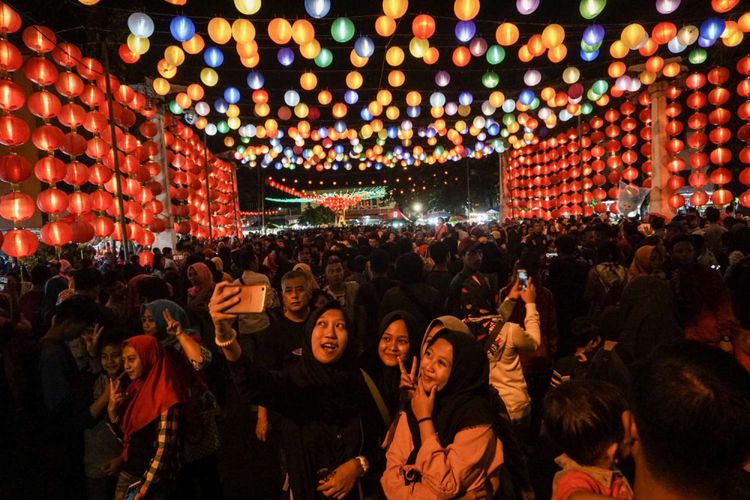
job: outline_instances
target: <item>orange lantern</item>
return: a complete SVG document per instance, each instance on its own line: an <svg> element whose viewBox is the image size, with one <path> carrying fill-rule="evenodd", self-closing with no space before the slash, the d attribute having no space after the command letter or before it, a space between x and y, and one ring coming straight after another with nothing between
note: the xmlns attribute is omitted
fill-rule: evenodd
<svg viewBox="0 0 750 500"><path fill-rule="evenodd" d="M509 46L514 44L518 41L520 34L518 28L512 23L504 22L498 26L495 36L496 36L496 41L502 46Z"/></svg>
<svg viewBox="0 0 750 500"><path fill-rule="evenodd" d="M273 42L279 45L287 44L292 37L292 27L286 19L280 18L275 18L270 21L268 25L268 32L269 36Z"/></svg>
<svg viewBox="0 0 750 500"><path fill-rule="evenodd" d="M464 46L459 46L454 49L452 58L454 65L458 67L464 67L470 62L471 58L471 54L468 48Z"/></svg>
<svg viewBox="0 0 750 500"><path fill-rule="evenodd" d="M480 4L479 0L455 0L454 5L454 13L456 17L460 20L465 21L471 20L475 18L479 12L480 8Z"/></svg>
<svg viewBox="0 0 750 500"><path fill-rule="evenodd" d="M396 23L394 19L390 17L384 15L378 17L375 22L375 29L378 34L382 37L390 37L395 31L396 27Z"/></svg>
<svg viewBox="0 0 750 500"><path fill-rule="evenodd" d="M422 39L429 39L435 32L436 27L434 18L426 14L420 14L413 19L412 26L412 31L415 37Z"/></svg>

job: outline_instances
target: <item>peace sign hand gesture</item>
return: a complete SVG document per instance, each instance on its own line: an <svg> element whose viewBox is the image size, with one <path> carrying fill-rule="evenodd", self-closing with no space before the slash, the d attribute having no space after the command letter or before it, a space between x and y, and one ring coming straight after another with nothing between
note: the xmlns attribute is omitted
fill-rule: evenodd
<svg viewBox="0 0 750 500"><path fill-rule="evenodd" d="M104 328L101 324L94 324L92 332L89 334L83 334L82 339L88 353L90 357L95 357L98 343Z"/></svg>
<svg viewBox="0 0 750 500"><path fill-rule="evenodd" d="M184 333L180 322L173 318L169 310L165 309L163 312L163 317L167 324L167 334L174 336L178 336Z"/></svg>
<svg viewBox="0 0 750 500"><path fill-rule="evenodd" d="M411 399L417 386L416 376L417 370L417 360L416 356L412 358L411 370L407 372L402 359L400 357L398 360L401 376L399 389L405 393L408 399Z"/></svg>

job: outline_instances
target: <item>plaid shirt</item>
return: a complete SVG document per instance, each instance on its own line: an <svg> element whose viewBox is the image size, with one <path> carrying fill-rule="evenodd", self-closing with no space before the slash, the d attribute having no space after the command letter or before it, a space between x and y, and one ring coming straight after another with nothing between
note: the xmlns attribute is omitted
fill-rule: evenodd
<svg viewBox="0 0 750 500"><path fill-rule="evenodd" d="M141 490L143 492L147 491L151 483L157 483L164 479L175 479L180 465L179 454L178 428L179 412L178 406L174 405L160 415L158 423L157 440L157 448L147 470L143 476Z"/></svg>

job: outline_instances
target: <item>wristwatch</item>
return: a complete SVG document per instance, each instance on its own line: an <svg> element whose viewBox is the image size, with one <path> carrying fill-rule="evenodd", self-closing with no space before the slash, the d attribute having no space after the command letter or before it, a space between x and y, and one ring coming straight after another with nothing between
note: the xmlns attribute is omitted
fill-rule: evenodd
<svg viewBox="0 0 750 500"><path fill-rule="evenodd" d="M366 475L369 470L369 463L365 456L357 456L355 458L359 464L360 467L362 471L362 476Z"/></svg>

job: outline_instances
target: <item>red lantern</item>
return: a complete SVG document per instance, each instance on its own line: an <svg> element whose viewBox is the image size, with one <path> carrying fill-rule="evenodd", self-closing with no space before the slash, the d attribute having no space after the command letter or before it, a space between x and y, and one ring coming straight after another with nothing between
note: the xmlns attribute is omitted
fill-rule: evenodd
<svg viewBox="0 0 750 500"><path fill-rule="evenodd" d="M412 25L412 30L415 37L421 39L429 39L435 32L436 27L434 19L430 16L425 14L420 14L414 18Z"/></svg>
<svg viewBox="0 0 750 500"><path fill-rule="evenodd" d="M57 116L62 106L59 99L53 94L45 90L33 94L29 97L27 105L32 114L45 120Z"/></svg>
<svg viewBox="0 0 750 500"><path fill-rule="evenodd" d="M11 147L16 147L25 143L29 139L30 131L28 124L24 120L12 115L4 115L0 117L0 144Z"/></svg>
<svg viewBox="0 0 750 500"><path fill-rule="evenodd" d="M113 202L113 197L107 192L103 190L96 190L91 196L92 204L92 208L97 211L106 211L112 206Z"/></svg>
<svg viewBox="0 0 750 500"><path fill-rule="evenodd" d="M55 33L50 29L44 26L37 25L33 25L27 27L23 32L22 37L24 44L30 49L38 53L44 53L52 51L55 47L57 40Z"/></svg>
<svg viewBox="0 0 750 500"><path fill-rule="evenodd" d="M17 47L5 39L0 39L0 71L11 73L17 71L23 63L23 58L21 53Z"/></svg>
<svg viewBox="0 0 750 500"><path fill-rule="evenodd" d="M694 206L702 206L707 203L709 198L707 194L703 191L695 191L690 198L690 203Z"/></svg>
<svg viewBox="0 0 750 500"><path fill-rule="evenodd" d="M13 33L19 30L22 25L22 21L20 15L9 5L5 1L0 4L0 31L8 33Z"/></svg>
<svg viewBox="0 0 750 500"><path fill-rule="evenodd" d="M96 236L102 238L109 237L113 233L114 229L114 224L112 220L106 217L98 217L93 221L94 231Z"/></svg>
<svg viewBox="0 0 750 500"><path fill-rule="evenodd" d="M60 146L60 151L69 156L74 157L84 154L87 147L87 142L84 137L76 132L70 132L65 134L63 142Z"/></svg>
<svg viewBox="0 0 750 500"><path fill-rule="evenodd" d="M25 94L23 89L17 84L10 80L5 79L0 81L0 111L15 111L19 109L24 105L25 99Z"/></svg>
<svg viewBox="0 0 750 500"><path fill-rule="evenodd" d="M153 266L154 260L154 253L149 250L145 250L140 252L138 256L139 258L139 265L145 267L149 267Z"/></svg>
<svg viewBox="0 0 750 500"><path fill-rule="evenodd" d="M471 54L468 48L464 46L459 46L454 49L452 58L454 65L458 67L464 67L470 62L471 58Z"/></svg>
<svg viewBox="0 0 750 500"><path fill-rule="evenodd" d="M58 119L61 124L69 128L77 128L85 123L86 115L85 110L80 105L73 103L68 103L63 105L58 115ZM90 130L93 133L98 132Z"/></svg>
<svg viewBox="0 0 750 500"><path fill-rule="evenodd" d="M84 192L76 191L69 196L68 211L74 214L79 215L87 213L91 211L93 205L93 201L90 195Z"/></svg>
<svg viewBox="0 0 750 500"><path fill-rule="evenodd" d="M83 80L76 74L71 72L64 72L59 75L54 87L62 96L69 98L73 98L78 96L82 93L84 86Z"/></svg>
<svg viewBox="0 0 750 500"><path fill-rule="evenodd" d="M2 251L8 255L19 259L27 257L34 254L38 248L39 242L36 236L30 231L23 229L14 229L5 234L2 244Z"/></svg>
<svg viewBox="0 0 750 500"><path fill-rule="evenodd" d="M139 61L140 55L132 52L129 47L125 44L121 44L118 49L118 54L123 61L128 64L133 64Z"/></svg>
<svg viewBox="0 0 750 500"><path fill-rule="evenodd" d="M0 180L13 184L23 182L31 176L31 166L26 158L14 153L13 153L0 156Z"/></svg>
<svg viewBox="0 0 750 500"><path fill-rule="evenodd" d="M56 188L50 188L41 192L40 192L37 198L37 207L43 212L54 215L59 214L67 208L68 204L68 195L62 191Z"/></svg>
<svg viewBox="0 0 750 500"><path fill-rule="evenodd" d="M95 231L93 226L89 223L84 221L75 221L70 225L72 232L71 241L75 243L85 243L93 239L95 235Z"/></svg>
<svg viewBox="0 0 750 500"><path fill-rule="evenodd" d="M73 235L72 229L68 223L60 221L48 222L43 226L40 232L42 241L47 245L56 246L61 246L70 242Z"/></svg>
<svg viewBox="0 0 750 500"><path fill-rule="evenodd" d="M712 194L711 198L714 204L718 206L723 206L727 205L731 202L733 198L732 194L729 190L721 188L723 189L716 189Z"/></svg>
<svg viewBox="0 0 750 500"><path fill-rule="evenodd" d="M32 217L35 212L35 208L33 198L26 194L14 191L6 194L0 197L0 217L14 222L18 222L26 220Z"/></svg>
<svg viewBox="0 0 750 500"><path fill-rule="evenodd" d="M64 135L61 129L53 125L46 124L36 128L32 134L32 143L39 149L51 153L60 147L64 139Z"/></svg>
<svg viewBox="0 0 750 500"><path fill-rule="evenodd" d="M676 210L677 209L681 208L685 203L685 199L682 195L678 194L673 194L675 195L670 196L668 200L668 203L670 207Z"/></svg>
<svg viewBox="0 0 750 500"><path fill-rule="evenodd" d="M98 163L90 167L89 174L89 181L94 184L101 186L107 183L112 177L112 171L107 167L102 164Z"/></svg>
<svg viewBox="0 0 750 500"><path fill-rule="evenodd" d="M41 86L45 86L54 84L58 78L58 70L54 63L42 57L32 57L27 60L24 66L23 72L27 79Z"/></svg>

